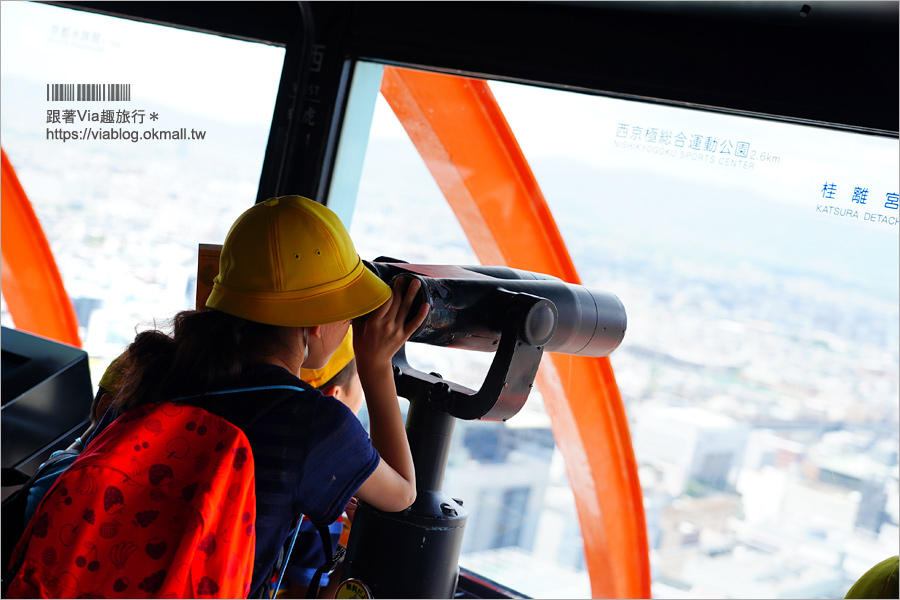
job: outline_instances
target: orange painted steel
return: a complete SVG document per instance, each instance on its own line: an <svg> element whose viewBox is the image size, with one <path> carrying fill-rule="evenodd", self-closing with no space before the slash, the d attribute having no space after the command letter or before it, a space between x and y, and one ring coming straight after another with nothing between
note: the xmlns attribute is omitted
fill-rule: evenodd
<svg viewBox="0 0 900 600"><path fill-rule="evenodd" d="M418 150L463 227L482 264L504 265L553 275L573 284L581 281L533 173L486 82L460 77L386 66L381 91ZM558 446L564 456L579 515L593 597L614 598L650 598L649 553L641 490L624 407L609 359L552 354L543 361L537 378Z"/></svg>
<svg viewBox="0 0 900 600"><path fill-rule="evenodd" d="M0 225L0 245L2 249L2 268L0 272L0 284L10 314L17 328L26 331L75 346L81 347L76 316L71 302L65 289L51 250L39 222L27 197L5 152L0 149L2 156L2 217Z"/></svg>

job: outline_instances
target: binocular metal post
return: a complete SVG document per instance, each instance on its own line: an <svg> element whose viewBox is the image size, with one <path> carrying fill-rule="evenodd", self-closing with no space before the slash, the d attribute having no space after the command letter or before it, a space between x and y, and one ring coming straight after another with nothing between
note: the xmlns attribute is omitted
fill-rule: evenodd
<svg viewBox="0 0 900 600"><path fill-rule="evenodd" d="M361 502L355 515L342 577L356 579L366 584L374 598L453 598L458 580L458 560L468 513L460 503L441 491L456 418L434 408L427 397L411 397L406 428L416 468L417 482L417 499L411 507L400 513L386 513Z"/></svg>
<svg viewBox="0 0 900 600"><path fill-rule="evenodd" d="M401 513L385 513L361 502L355 514L341 579L352 579L364 585L374 598L451 598L455 595L459 574L458 561L468 514L461 502L450 497L441 490L448 459L456 418L504 420L518 412L529 394L542 354L542 347L532 345L526 341L522 325L526 316L533 313L534 306L543 306L546 300L520 295L509 314L494 359L481 389L477 392L444 380L435 373L427 374L409 367L403 348L393 359L398 394L410 400L406 430L416 470L417 499L411 507Z"/></svg>

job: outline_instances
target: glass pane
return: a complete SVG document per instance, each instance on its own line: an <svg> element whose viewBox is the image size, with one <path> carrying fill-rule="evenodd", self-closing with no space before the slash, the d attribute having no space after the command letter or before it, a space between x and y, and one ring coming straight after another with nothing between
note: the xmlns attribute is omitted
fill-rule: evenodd
<svg viewBox="0 0 900 600"><path fill-rule="evenodd" d="M198 243L221 243L232 221L255 201L284 55L282 48L39 4L3 2L2 9L2 116L0 123L3 146L39 218L76 311L83 343L92 359L92 375L98 380L106 365L134 338L136 322L144 325L194 306ZM77 95L86 88L59 88L56 84L103 84L86 89L100 98ZM3 310L3 325L10 325L13 319ZM62 94L74 91L74 101Z"/></svg>
<svg viewBox="0 0 900 600"><path fill-rule="evenodd" d="M521 411L506 423L477 422L457 420L443 491L464 501L469 516L459 564L533 597L591 598L591 593L572 493L566 477L564 462L554 442L549 419L543 408L540 392L536 387ZM417 151L384 99L378 96L350 232L359 254L369 260L384 255L412 263L473 265L480 264L459 224ZM482 384L494 354L411 344L406 348L412 365L425 372L437 372L447 379L477 390Z"/></svg>
<svg viewBox="0 0 900 600"><path fill-rule="evenodd" d="M584 284L616 292L628 311L629 329L620 348L611 356L628 415L644 493L655 597L840 597L866 569L895 552L898 544L898 323L898 149L895 139L493 82L489 83L546 196ZM577 518L564 467L537 392L508 424L458 422L444 490L465 500L470 515L460 564L534 597L591 597ZM389 107L378 98L351 232L364 258L386 255L416 263L473 264L477 261L445 200ZM414 364L474 388L485 374L490 355L412 345Z"/></svg>
<svg viewBox="0 0 900 600"><path fill-rule="evenodd" d="M584 283L615 291L627 307L630 327L623 343L611 358L626 405L643 487L656 597L842 597L856 578L897 549L898 413L898 308L898 147L895 139L491 82L491 86L524 151L555 216Z"/></svg>

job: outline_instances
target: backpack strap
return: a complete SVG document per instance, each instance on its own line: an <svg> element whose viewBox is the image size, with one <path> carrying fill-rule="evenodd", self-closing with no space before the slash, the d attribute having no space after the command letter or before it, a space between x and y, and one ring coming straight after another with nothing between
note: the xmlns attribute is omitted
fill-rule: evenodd
<svg viewBox="0 0 900 600"><path fill-rule="evenodd" d="M325 573L331 574L343 558L347 549L339 546L333 554L331 548L331 535L327 526L318 525L314 523L323 544L326 561L322 566L318 568L311 581L307 591L307 599L316 598L322 575Z"/></svg>
<svg viewBox="0 0 900 600"><path fill-rule="evenodd" d="M217 396L239 393L254 392L274 390L286 390L298 392L309 391L301 386L280 384L227 389L173 398L167 401L172 402L180 402L200 407L227 420L240 429L250 426L287 398L282 395L265 395L261 398L251 403L244 403L240 405L227 407L217 406L213 399Z"/></svg>
<svg viewBox="0 0 900 600"><path fill-rule="evenodd" d="M283 554L279 577L275 586L271 593L270 597L275 598L279 590L280 590L284 575L297 538L299 533L301 524L303 520L304 516L302 513L298 517L290 543L284 550L287 550Z"/></svg>

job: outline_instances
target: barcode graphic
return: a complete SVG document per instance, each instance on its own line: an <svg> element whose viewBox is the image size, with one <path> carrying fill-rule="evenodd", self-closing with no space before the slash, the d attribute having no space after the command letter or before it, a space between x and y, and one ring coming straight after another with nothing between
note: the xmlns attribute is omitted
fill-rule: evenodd
<svg viewBox="0 0 900 600"><path fill-rule="evenodd" d="M118 102L131 100L131 84L47 84L47 101L67 101L71 102L100 101L109 101Z"/></svg>

